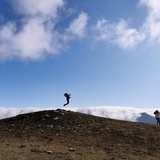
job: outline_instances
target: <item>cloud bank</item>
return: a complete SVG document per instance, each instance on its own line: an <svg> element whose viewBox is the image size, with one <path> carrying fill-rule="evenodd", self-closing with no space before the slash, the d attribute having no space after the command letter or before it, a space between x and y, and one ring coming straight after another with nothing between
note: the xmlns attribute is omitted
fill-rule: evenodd
<svg viewBox="0 0 160 160"><path fill-rule="evenodd" d="M3 61L14 58L18 58L24 60L34 60L41 59L45 56L47 55L44 54L57 54L63 47L60 42L59 43L61 37L58 35L54 29L55 22L58 16L58 9L62 7L63 7L64 3L63 0L45 0L47 1L39 0L23 0L25 1L18 0L14 0L10 2L12 5L16 14L23 17L16 21L10 21L0 27L0 53L1 51L0 57L1 61ZM57 42L59 45L55 45Z"/></svg>
<svg viewBox="0 0 160 160"><path fill-rule="evenodd" d="M130 28L128 22L122 19L116 24L111 24L105 19L101 19L103 20L98 20L97 24L96 25L92 27L92 32L94 33L94 37L93 37L97 42L99 41L107 43L115 44L124 49L129 49L135 47L138 43L142 42L145 38L145 34L143 31L139 31L135 28Z"/></svg>
<svg viewBox="0 0 160 160"><path fill-rule="evenodd" d="M62 16L62 12L69 13L69 10L75 10L67 7L67 1L61 0L13 0L10 3L15 15L19 18L12 19L14 20L2 21L6 18L0 15L0 62L6 61L12 59L20 59L24 61L33 60L39 60L44 58L49 55L57 55L62 53L66 51L69 47L69 42L74 40L83 39L88 39L95 44L100 42L107 43L118 46L123 49L131 49L135 47L140 43L147 41L150 43L155 42L159 44L160 42L160 0L139 0L139 4L146 7L148 12L146 18L142 24L139 28L135 28L130 25L130 22L124 19L120 19L118 22L112 23L108 22L108 20L104 18L102 19L97 19L96 24L89 24L88 20L92 17L85 12L81 12L71 20L65 28L58 29L59 22L66 19ZM72 12L71 15L76 12Z"/></svg>
<svg viewBox="0 0 160 160"><path fill-rule="evenodd" d="M39 111L43 110L45 109L37 108L16 108L12 107L14 108L0 107L0 119L2 119L16 116L16 115L28 113Z"/></svg>
<svg viewBox="0 0 160 160"><path fill-rule="evenodd" d="M149 115L150 116L154 116L153 113L156 109L142 109L130 107L114 106L96 106L94 107L75 108L71 108L71 110L75 111L92 115L103 117L114 119L121 120L131 121L136 122L138 118L140 118L142 113L145 113Z"/></svg>
<svg viewBox="0 0 160 160"><path fill-rule="evenodd" d="M137 122L154 123L154 118L155 120L153 113L156 109L142 109L129 107L111 106L94 106L96 107L91 107L67 108L62 108L60 109L64 109L82 113L93 115L101 117L109 118L113 119L129 121ZM0 107L0 119L11 117L21 114L33 112L45 110L50 110L54 109L55 110L57 108L12 108ZM142 119L142 117L143 118L143 122ZM152 121L150 120L151 118L152 120ZM143 117L142 116L143 114ZM146 118L148 119L145 119Z"/></svg>

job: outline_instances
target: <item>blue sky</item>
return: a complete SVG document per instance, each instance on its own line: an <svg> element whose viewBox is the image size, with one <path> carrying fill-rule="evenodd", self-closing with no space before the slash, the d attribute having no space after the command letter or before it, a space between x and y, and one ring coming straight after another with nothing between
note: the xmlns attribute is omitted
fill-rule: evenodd
<svg viewBox="0 0 160 160"><path fill-rule="evenodd" d="M99 1L85 0L86 1L72 0L68 1L62 0L2 0L0 3L0 78L0 106L9 107L62 107L65 102L65 97L62 95L66 92L71 93L71 98L70 107L101 106L101 105L112 106L129 106L142 108L160 107L160 76L159 72L160 68L160 29L160 2L157 0L121 0L120 2L116 0L103 0Z"/></svg>

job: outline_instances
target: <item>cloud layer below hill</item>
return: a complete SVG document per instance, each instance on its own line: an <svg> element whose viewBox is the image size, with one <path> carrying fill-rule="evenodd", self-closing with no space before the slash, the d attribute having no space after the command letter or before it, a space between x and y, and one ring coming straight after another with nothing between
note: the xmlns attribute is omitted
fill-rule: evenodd
<svg viewBox="0 0 160 160"><path fill-rule="evenodd" d="M113 119L131 121L136 122L155 123L154 121L154 117L153 112L157 109L144 109L129 107L111 106L97 106L93 107L86 107L64 108L60 108L63 109L79 112L97 116L110 118ZM6 118L14 116L21 114L33 112L44 110L49 110L56 109L58 108L14 108L0 107L0 119Z"/></svg>
<svg viewBox="0 0 160 160"><path fill-rule="evenodd" d="M155 119L153 113L156 109L152 108L154 109L135 108L131 107L111 106L96 106L98 107L93 107L75 108L71 108L71 110L79 112L88 114L97 116L110 118L113 119L129 121L138 122L150 123L155 124Z"/></svg>

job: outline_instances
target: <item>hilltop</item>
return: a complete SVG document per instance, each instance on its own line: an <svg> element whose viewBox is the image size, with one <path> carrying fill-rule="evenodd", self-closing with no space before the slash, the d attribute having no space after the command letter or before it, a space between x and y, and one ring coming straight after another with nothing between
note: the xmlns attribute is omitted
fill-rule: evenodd
<svg viewBox="0 0 160 160"><path fill-rule="evenodd" d="M143 160L141 159L150 160L158 160L160 155L160 147L159 143L160 137L160 127L155 125L141 123L135 122L130 122L110 119L69 111L57 109L57 110L42 111L31 113L26 114L22 114L17 116L0 120L0 160L61 160L122 160Z"/></svg>

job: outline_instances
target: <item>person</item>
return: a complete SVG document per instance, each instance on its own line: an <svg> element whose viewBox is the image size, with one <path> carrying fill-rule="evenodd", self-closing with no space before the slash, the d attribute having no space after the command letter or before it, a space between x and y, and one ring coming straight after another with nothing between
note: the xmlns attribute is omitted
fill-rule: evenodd
<svg viewBox="0 0 160 160"><path fill-rule="evenodd" d="M65 93L64 95L66 98L67 103L63 105L65 106L69 104L69 99L71 98L70 95L72 94Z"/></svg>
<svg viewBox="0 0 160 160"><path fill-rule="evenodd" d="M157 109L154 113L155 115L155 117L157 121L157 125L160 125L160 113Z"/></svg>

